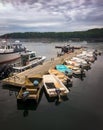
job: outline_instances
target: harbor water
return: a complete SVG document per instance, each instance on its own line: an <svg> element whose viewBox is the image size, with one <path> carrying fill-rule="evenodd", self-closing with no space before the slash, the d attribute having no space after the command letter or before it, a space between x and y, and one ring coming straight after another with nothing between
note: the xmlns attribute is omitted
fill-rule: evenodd
<svg viewBox="0 0 103 130"><path fill-rule="evenodd" d="M0 85L0 127L5 130L7 129L11 130L15 129L16 130L20 129L27 130L42 130L40 129L49 130L82 130L103 130L103 78L103 54L99 56L98 56L96 61L91 65L91 69L87 71L86 72L86 77L82 78L74 78L73 76L73 83L72 87L68 88L70 89L70 93L68 95L68 99L59 103L55 100L56 101L49 101L44 91L42 93L41 98L39 104L27 104L22 104L24 105L17 103L16 95L19 90L20 89L9 86L3 86L1 82ZM64 43L42 43L24 42L23 44L29 49L37 52L37 55L44 55L48 58L45 60L49 60L52 58L56 57L57 51L61 51L57 49L56 50L55 45L64 45ZM99 50L103 51L103 43L88 43L84 44L83 42L79 43L69 43L72 45L81 45L88 46L88 48L101 49Z"/></svg>

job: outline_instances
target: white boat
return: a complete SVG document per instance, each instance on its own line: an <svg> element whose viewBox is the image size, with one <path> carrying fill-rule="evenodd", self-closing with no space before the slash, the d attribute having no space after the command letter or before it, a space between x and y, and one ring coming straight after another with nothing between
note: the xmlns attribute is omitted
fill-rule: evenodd
<svg viewBox="0 0 103 130"><path fill-rule="evenodd" d="M84 59L76 57L74 57L70 60L80 63L87 64L87 63Z"/></svg>
<svg viewBox="0 0 103 130"><path fill-rule="evenodd" d="M87 51L83 51L82 53L77 55L76 57L83 59L89 62L94 62L95 61L97 57L95 53L95 51L91 50L93 51L88 50Z"/></svg>
<svg viewBox="0 0 103 130"><path fill-rule="evenodd" d="M85 73L84 69L82 68L71 65L67 65L68 68L72 69L73 73L73 74L78 75L84 75Z"/></svg>
<svg viewBox="0 0 103 130"><path fill-rule="evenodd" d="M71 65L76 67L80 67L80 63L78 63L74 61L72 61L68 59L66 59L65 62L66 65Z"/></svg>
<svg viewBox="0 0 103 130"><path fill-rule="evenodd" d="M90 67L91 64L90 63L86 63L88 62L83 59L76 57L74 57L70 60L80 64L80 66L82 66L84 68Z"/></svg>
<svg viewBox="0 0 103 130"><path fill-rule="evenodd" d="M78 55L77 56L77 57L85 60L86 61L90 63L95 61L95 58L92 56L87 55L89 54L85 55L87 54L80 54Z"/></svg>
<svg viewBox="0 0 103 130"><path fill-rule="evenodd" d="M14 72L21 72L25 70L36 66L43 63L45 61L46 57L44 56L36 56L36 52L32 51L27 51L29 52L22 53L21 56L21 61L20 62L13 65L13 68Z"/></svg>
<svg viewBox="0 0 103 130"><path fill-rule="evenodd" d="M22 45L19 41L15 41L15 43L10 43L4 40L4 42L3 40L0 44L0 64L3 64L17 59L20 58L20 53L27 50L26 49L25 47L22 47Z"/></svg>
<svg viewBox="0 0 103 130"><path fill-rule="evenodd" d="M59 78L54 75L50 74L46 74L48 75L43 75L43 84L46 91L49 97L54 97L67 96L67 95L69 92L69 91L62 82Z"/></svg>

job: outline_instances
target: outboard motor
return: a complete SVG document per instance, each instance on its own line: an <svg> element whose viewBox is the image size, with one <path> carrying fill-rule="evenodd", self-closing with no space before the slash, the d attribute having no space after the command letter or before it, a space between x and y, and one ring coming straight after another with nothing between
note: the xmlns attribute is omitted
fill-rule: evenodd
<svg viewBox="0 0 103 130"><path fill-rule="evenodd" d="M65 75L68 76L68 72L69 71L65 70Z"/></svg>
<svg viewBox="0 0 103 130"><path fill-rule="evenodd" d="M7 77L11 74L9 73L13 72L13 68L12 65L5 65L7 64L3 65L0 69L0 79L8 78Z"/></svg>

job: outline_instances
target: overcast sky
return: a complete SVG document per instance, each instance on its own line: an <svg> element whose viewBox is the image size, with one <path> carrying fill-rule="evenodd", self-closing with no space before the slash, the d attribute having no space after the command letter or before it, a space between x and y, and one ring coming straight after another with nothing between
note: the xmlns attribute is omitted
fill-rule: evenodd
<svg viewBox="0 0 103 130"><path fill-rule="evenodd" d="M103 0L0 0L0 35L2 34L14 32L62 32L67 31L71 32L72 31L76 31L87 30L93 28L99 28L103 27Z"/></svg>

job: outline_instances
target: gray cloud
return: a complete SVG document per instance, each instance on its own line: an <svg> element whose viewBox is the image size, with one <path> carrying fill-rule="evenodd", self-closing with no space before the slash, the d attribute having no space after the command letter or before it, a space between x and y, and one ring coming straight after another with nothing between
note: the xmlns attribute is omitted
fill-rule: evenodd
<svg viewBox="0 0 103 130"><path fill-rule="evenodd" d="M1 0L0 2L1 6L0 13L0 20L1 18L0 25L0 29L4 27L6 31L6 29L13 31L13 29L22 30L28 31L28 28L32 30L33 31L54 31L67 31L82 30L87 28L98 27L103 27L103 0L60 0L62 1L58 0ZM57 25L58 22L58 27ZM11 30L9 29L12 28ZM46 25L47 23L47 27ZM39 26L40 24L40 28ZM83 27L84 25L84 29Z"/></svg>

